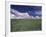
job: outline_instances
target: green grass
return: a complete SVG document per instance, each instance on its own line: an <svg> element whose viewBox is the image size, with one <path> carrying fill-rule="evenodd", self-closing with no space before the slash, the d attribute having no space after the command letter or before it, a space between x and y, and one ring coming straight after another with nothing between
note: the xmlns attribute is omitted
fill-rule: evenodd
<svg viewBox="0 0 46 37"><path fill-rule="evenodd" d="M11 19L11 32L22 31L36 31L41 30L41 19L34 19L36 20L32 19Z"/></svg>

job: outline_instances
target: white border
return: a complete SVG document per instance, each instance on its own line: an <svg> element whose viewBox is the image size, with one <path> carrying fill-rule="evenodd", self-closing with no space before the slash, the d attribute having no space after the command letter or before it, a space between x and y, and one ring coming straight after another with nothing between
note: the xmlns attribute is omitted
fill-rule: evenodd
<svg viewBox="0 0 46 37"><path fill-rule="evenodd" d="M43 22L42 23L42 31L32 31L20 32L10 32L11 28L10 30L10 6L11 4L18 5L27 5L38 6L42 6L42 15L43 17L44 15L43 16L44 8L44 4L40 3L34 3L22 2L6 2L6 36L11 37L11 36L16 37L14 36L19 37L23 37L21 36L25 37L23 36L27 37L33 34L39 35L44 33L45 35L46 32L43 31L46 31L45 28L45 26ZM42 17L42 21L44 18Z"/></svg>

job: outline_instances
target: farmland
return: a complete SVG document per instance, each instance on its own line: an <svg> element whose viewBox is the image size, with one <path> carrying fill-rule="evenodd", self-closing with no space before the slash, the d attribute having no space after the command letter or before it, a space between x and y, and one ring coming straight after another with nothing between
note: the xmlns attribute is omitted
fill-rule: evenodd
<svg viewBox="0 0 46 37"><path fill-rule="evenodd" d="M23 31L37 31L41 30L41 19L11 19L11 32Z"/></svg>

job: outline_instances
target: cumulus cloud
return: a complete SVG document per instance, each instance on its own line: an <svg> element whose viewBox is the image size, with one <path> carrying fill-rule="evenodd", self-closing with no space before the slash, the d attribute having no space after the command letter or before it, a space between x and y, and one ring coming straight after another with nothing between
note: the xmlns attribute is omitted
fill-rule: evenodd
<svg viewBox="0 0 46 37"><path fill-rule="evenodd" d="M29 15L28 12L23 13L13 9L11 9L11 13L12 11L11 15L12 17L16 17L17 19L22 18L20 19L29 18L31 17ZM13 13L14 13L14 14L13 15Z"/></svg>
<svg viewBox="0 0 46 37"><path fill-rule="evenodd" d="M12 14L11 12L11 18L14 19L40 19L40 17L39 16L35 16L34 18L34 16L30 16L28 13L28 12L23 13L13 9L11 9ZM37 14L41 15L41 11L36 11L35 14Z"/></svg>
<svg viewBox="0 0 46 37"><path fill-rule="evenodd" d="M18 11L13 9L11 9L11 12L15 14L16 15L27 16L29 16L28 12L24 13Z"/></svg>

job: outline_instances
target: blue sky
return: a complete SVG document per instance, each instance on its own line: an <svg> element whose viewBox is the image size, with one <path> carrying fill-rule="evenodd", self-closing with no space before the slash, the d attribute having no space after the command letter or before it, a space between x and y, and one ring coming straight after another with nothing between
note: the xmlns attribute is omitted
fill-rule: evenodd
<svg viewBox="0 0 46 37"><path fill-rule="evenodd" d="M27 13L31 16L41 16L42 14L41 15L42 10L42 6L34 6L22 5L11 5L11 9L17 10L18 11L22 13L28 12Z"/></svg>

